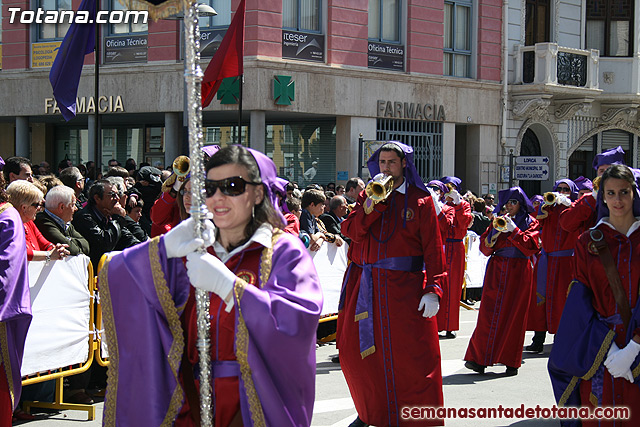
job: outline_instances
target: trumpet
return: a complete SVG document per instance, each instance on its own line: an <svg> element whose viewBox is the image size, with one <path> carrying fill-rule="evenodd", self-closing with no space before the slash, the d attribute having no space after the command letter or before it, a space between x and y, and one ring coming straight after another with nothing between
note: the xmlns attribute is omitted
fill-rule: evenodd
<svg viewBox="0 0 640 427"><path fill-rule="evenodd" d="M546 205L552 205L556 204L557 196L557 194L553 192L545 192L543 196L545 206Z"/></svg>
<svg viewBox="0 0 640 427"><path fill-rule="evenodd" d="M393 177L389 175L385 175L381 173L377 174L371 182L366 186L365 191L368 197L375 203L377 203L384 200L390 195L393 190Z"/></svg>
<svg viewBox="0 0 640 427"><path fill-rule="evenodd" d="M176 181L176 179L181 182L185 180L190 171L190 161L189 157L185 156L178 156L172 164L173 171L174 173L163 183L162 187L162 191L166 193L171 191Z"/></svg>
<svg viewBox="0 0 640 427"><path fill-rule="evenodd" d="M445 183L445 185L448 190L446 194L445 193L445 197L453 191L457 189L455 185L452 183Z"/></svg>
<svg viewBox="0 0 640 427"><path fill-rule="evenodd" d="M501 216L496 216L493 221L493 228L500 232L506 232L507 230L507 223L505 218Z"/></svg>
<svg viewBox="0 0 640 427"><path fill-rule="evenodd" d="M184 181L186 177L190 171L190 159L186 156L182 155L177 157L174 161L172 165L173 170L179 181Z"/></svg>
<svg viewBox="0 0 640 427"><path fill-rule="evenodd" d="M597 192L599 189L600 182L601 180L601 176L597 176L599 177L594 178L592 182L593 186L593 190Z"/></svg>

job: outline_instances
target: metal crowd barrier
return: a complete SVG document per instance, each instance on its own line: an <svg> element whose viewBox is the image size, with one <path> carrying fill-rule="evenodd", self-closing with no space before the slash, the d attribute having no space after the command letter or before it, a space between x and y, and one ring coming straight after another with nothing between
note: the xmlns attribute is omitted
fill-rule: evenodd
<svg viewBox="0 0 640 427"><path fill-rule="evenodd" d="M52 380L56 380L54 402L26 401L23 403L25 412L30 413L32 407L60 410L70 410L83 411L87 412L88 420L90 421L95 419L95 405L78 404L68 403L64 402L63 387L64 378L85 372L90 368L94 361L102 366L109 366L108 358L102 358L101 346L102 340L101 333L102 317L97 289L97 278L93 273L93 266L89 261L88 268L88 287L90 295L90 328L88 336L89 344L89 349L87 361L79 365L61 367L32 375L23 377L22 382L22 386L29 385Z"/></svg>

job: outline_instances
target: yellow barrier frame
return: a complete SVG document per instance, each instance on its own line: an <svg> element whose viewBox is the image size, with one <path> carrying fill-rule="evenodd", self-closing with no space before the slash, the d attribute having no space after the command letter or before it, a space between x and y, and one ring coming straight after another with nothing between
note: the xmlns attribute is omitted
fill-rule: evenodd
<svg viewBox="0 0 640 427"><path fill-rule="evenodd" d="M45 374L38 373L31 377L27 376L22 382L23 386L56 379L54 402L24 401L24 408L25 412L30 413L32 407L53 409L60 410L74 410L87 412L88 422L95 419L95 405L65 403L63 399L63 381L64 377L70 376L82 373L88 370L92 364L96 353L98 363L103 366L106 366L100 357L100 340L95 338L95 331L90 329L89 332L89 352L87 361L79 367L70 369L62 368L55 369L57 372ZM93 273L93 266L89 262L88 269L88 273L89 281L88 285L90 296L90 326L95 328L96 322L94 318L95 297L97 292L96 285L96 278ZM98 309L97 318L101 320L101 315L98 304Z"/></svg>

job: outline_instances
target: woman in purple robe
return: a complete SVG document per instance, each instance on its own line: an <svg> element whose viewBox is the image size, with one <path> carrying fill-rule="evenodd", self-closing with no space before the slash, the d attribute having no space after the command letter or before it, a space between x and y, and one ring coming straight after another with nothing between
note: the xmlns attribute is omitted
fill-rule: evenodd
<svg viewBox="0 0 640 427"><path fill-rule="evenodd" d="M211 345L213 418L216 426L310 426L315 392L315 334L322 304L322 294L312 260L299 239L281 231L285 222L275 207L276 168L272 161L262 153L239 146L228 146L215 153L207 164L206 204L214 219L205 237L209 252L204 254L194 252L204 241L195 238L192 219L184 221L163 236L110 256L99 275L110 361L109 375L103 423L110 426L196 425L199 414L198 390L199 380L195 299L193 286L211 292Z"/></svg>
<svg viewBox="0 0 640 427"><path fill-rule="evenodd" d="M32 319L29 289L25 235L21 219L17 210L7 201L8 197L4 189L4 178L0 173L0 293L2 297L0 304L0 427L12 426L12 414L19 401L21 392L21 376L20 372L27 330ZM4 164L0 156L0 171Z"/></svg>

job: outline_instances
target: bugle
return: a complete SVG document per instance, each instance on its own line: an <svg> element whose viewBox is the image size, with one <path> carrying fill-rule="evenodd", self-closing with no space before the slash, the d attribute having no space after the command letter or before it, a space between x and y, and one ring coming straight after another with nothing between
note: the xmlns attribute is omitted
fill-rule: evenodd
<svg viewBox="0 0 640 427"><path fill-rule="evenodd" d="M594 179L592 182L593 187L593 191L596 191L596 193L599 189L599 185L601 180L601 176L599 176L595 178Z"/></svg>
<svg viewBox="0 0 640 427"><path fill-rule="evenodd" d="M553 192L545 192L543 196L545 206L546 205L552 205L556 204L557 198L557 194Z"/></svg>
<svg viewBox="0 0 640 427"><path fill-rule="evenodd" d="M500 232L507 232L507 222L504 216L496 216L493 221L493 228Z"/></svg>
<svg viewBox="0 0 640 427"><path fill-rule="evenodd" d="M174 161L172 165L173 171L177 177L178 181L184 181L186 177L190 171L190 159L186 156L182 155L177 157Z"/></svg>
<svg viewBox="0 0 640 427"><path fill-rule="evenodd" d="M393 177L391 176L380 173L375 176L371 182L369 182L365 189L367 195L373 202L377 203L386 199L390 195L393 190Z"/></svg>

